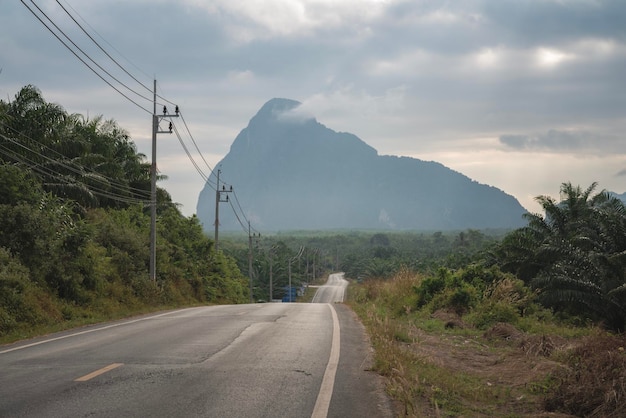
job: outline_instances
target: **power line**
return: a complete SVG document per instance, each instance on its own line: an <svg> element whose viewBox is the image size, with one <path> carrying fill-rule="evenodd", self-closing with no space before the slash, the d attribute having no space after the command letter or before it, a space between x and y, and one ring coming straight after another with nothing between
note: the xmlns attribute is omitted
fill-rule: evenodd
<svg viewBox="0 0 626 418"><path fill-rule="evenodd" d="M182 112L179 114L181 115L181 119L195 147L205 164L209 169L213 173L213 169L208 163L204 157L190 131L185 119L184 118Z"/></svg>
<svg viewBox="0 0 626 418"><path fill-rule="evenodd" d="M229 199L228 201L238 222L241 226L243 231L246 232L248 232L247 226L241 220L237 212L232 203L232 200Z"/></svg>
<svg viewBox="0 0 626 418"><path fill-rule="evenodd" d="M125 73L129 76L140 85L149 92L151 92L150 88L141 82L129 72L112 57L82 26L69 12L58 0L56 2L64 11L76 24L95 45ZM150 99L145 98L149 101Z"/></svg>
<svg viewBox="0 0 626 418"><path fill-rule="evenodd" d="M139 80L125 68L102 47L86 30L62 4L57 0L56 1L57 3L63 10L92 42L119 68L142 87L150 93L153 93L150 88ZM94 29L89 24L77 11L68 4L68 5L81 19L88 26L102 39L117 52L123 57L123 55L109 43ZM122 83L103 69L108 74L115 80L134 93L151 102L151 99L139 94ZM170 104L174 105L176 104L159 95L156 96ZM131 62L131 63L136 69L138 67ZM124 58L125 59L130 62L128 59ZM98 67L102 69L99 65ZM139 69L142 73L141 69Z"/></svg>
<svg viewBox="0 0 626 418"><path fill-rule="evenodd" d="M31 1L35 6L58 31L77 49L95 65L107 75L120 84L128 90L140 97L148 101L151 101L151 99L137 92L133 89L129 87L111 74L93 59L81 48L56 24L49 17L44 11L31 0ZM95 42L92 37L88 35L91 40L99 47L101 46ZM115 64L116 63L119 66L118 62L111 58ZM84 30L78 23L74 20L80 28ZM138 83L144 87L142 83ZM61 6L66 12L68 12Z"/></svg>
<svg viewBox="0 0 626 418"><path fill-rule="evenodd" d="M113 186L119 190L124 192L129 191L141 195L149 195L148 191L142 189L138 189L126 184L120 182L95 171L91 171L73 161L68 161L56 160L31 148L16 140L1 134L0 135L6 140L22 148L27 150L41 158L55 163L64 168L79 175L92 174L107 181L100 181L108 186ZM67 159L66 156L45 145L38 142L26 135L1 122L0 125L8 129L29 140L34 143L36 143L48 153L59 157L62 159Z"/></svg>
<svg viewBox="0 0 626 418"><path fill-rule="evenodd" d="M121 81L100 65L70 38L35 2L31 0L31 3L36 7L40 14L44 16L65 39L74 46L75 50L67 43L30 7L26 4L24 0L20 0L22 3L46 28L51 33L77 58L99 78L121 95L136 106L148 113L152 115L155 114L141 105L117 88L99 72L85 61L76 51L77 50L106 75L129 91L141 98L156 104L156 97L167 103L174 105L176 104L156 93L156 87L154 93L155 99L153 100L141 94ZM181 115L184 127L196 150L211 173L208 177L196 162L190 152L177 129L173 126L179 141L193 166L203 179L212 189L216 190L217 186L214 186L211 182L211 177L213 170L204 157L197 144L185 120ZM127 75L147 91L152 92L152 90L134 76L128 71L110 54L103 47L77 20L58 0L55 1L71 19L90 40L118 67ZM81 15L73 8L68 3L68 7L88 26L97 34L97 33ZM247 220L244 212L236 195L235 194L237 204L243 218ZM231 202L231 206L237 218L244 229L246 225L243 225L239 216ZM98 36L111 46L102 36L98 34Z"/></svg>
<svg viewBox="0 0 626 418"><path fill-rule="evenodd" d="M126 193L130 193L138 195L146 195L146 191L127 186L97 172L87 170L79 165L74 164L78 169L69 165L62 161L57 160L40 153L13 139L0 133L1 137L17 146L30 152L38 157L55 165L62 167L75 174L82 176L86 176L105 186L110 186L112 191L104 189L95 185L88 185L77 180L73 177L63 176L52 169L17 152L0 144L0 147L4 150L3 154L25 165L32 170L44 175L63 181L69 184L74 183L83 184L87 188L100 194L104 194L111 199L134 203L142 201L142 200L127 196ZM55 151L44 146L51 152L56 153Z"/></svg>
<svg viewBox="0 0 626 418"><path fill-rule="evenodd" d="M241 213L243 218L249 223L249 221L246 216L244 211L240 203L237 195L235 190L234 189L233 193L236 202L239 209ZM260 232L256 230L255 230L255 232ZM253 227L252 229L254 229Z"/></svg>
<svg viewBox="0 0 626 418"><path fill-rule="evenodd" d="M149 75L139 67L127 58L101 35L81 16L79 12L75 9L65 0L66 5L95 33L99 38L109 46L121 57L145 76L148 78L152 77ZM148 88L149 92L151 90ZM142 84L144 83L139 83Z"/></svg>
<svg viewBox="0 0 626 418"><path fill-rule="evenodd" d="M136 106L149 114L153 113L142 106L122 92L93 68L82 58L47 25L23 0L20 0L21 2L58 40L75 56L97 76L117 92ZM31 0L31 1L44 16L71 42L80 50L65 34L62 30L60 30L48 16ZM122 83L120 83L130 90L133 91ZM88 55L81 50L89 59Z"/></svg>
<svg viewBox="0 0 626 418"><path fill-rule="evenodd" d="M192 156L181 137L179 132L175 124L172 123L172 128L176 135L188 158L191 162L195 168L196 170L207 184L209 184L215 191L215 187L212 187L207 176L206 175L198 165L195 161Z"/></svg>
<svg viewBox="0 0 626 418"><path fill-rule="evenodd" d="M144 204L149 201L134 198L113 193L97 187L91 186L72 177L64 176L12 150L5 147L4 145L0 144L0 153L26 166L33 171L57 180L64 184L71 185L79 185L91 193L117 201L124 203L135 204L137 203ZM8 140L11 139L1 134L0 136Z"/></svg>

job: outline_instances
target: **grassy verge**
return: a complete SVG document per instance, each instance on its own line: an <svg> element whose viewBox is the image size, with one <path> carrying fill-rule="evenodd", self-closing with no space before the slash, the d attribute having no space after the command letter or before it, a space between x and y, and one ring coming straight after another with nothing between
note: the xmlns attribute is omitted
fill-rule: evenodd
<svg viewBox="0 0 626 418"><path fill-rule="evenodd" d="M428 278L402 271L391 280L371 281L358 285L350 285L347 301L367 328L375 351L375 370L387 378L387 392L399 405L398 416L423 417L555 417L578 416L613 417L626 416L626 339L622 336L611 335L592 327L574 327L561 323L532 304L531 300L526 301L526 316L498 314L498 302L514 303L501 290L482 294L462 312L440 302L447 289L441 287L430 302L420 305L421 284ZM487 314L497 315L494 321L484 321ZM507 281L502 287L511 286Z"/></svg>

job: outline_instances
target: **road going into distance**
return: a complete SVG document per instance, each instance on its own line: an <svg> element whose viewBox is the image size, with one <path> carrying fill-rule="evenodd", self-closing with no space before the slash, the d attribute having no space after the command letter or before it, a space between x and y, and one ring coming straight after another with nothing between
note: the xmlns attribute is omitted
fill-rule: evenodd
<svg viewBox="0 0 626 418"><path fill-rule="evenodd" d="M326 286L319 287L314 303L275 303L198 307L165 312L68 331L0 347L0 417L342 417L391 417L391 410L379 377L368 369L372 354L362 327L351 310L342 304L328 303L343 299L346 283L341 274L331 275Z"/></svg>
<svg viewBox="0 0 626 418"><path fill-rule="evenodd" d="M345 293L348 283L346 279L344 279L342 272L330 275L325 285L319 287L311 302L314 303L332 303L343 302Z"/></svg>

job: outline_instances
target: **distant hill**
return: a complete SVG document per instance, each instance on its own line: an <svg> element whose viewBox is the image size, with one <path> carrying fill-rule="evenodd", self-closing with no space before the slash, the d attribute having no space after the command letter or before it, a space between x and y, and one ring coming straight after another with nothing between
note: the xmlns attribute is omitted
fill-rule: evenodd
<svg viewBox="0 0 626 418"><path fill-rule="evenodd" d="M334 131L298 111L299 102L285 99L272 99L265 104L239 134L231 146L230 151L218 165L223 179L235 188L241 206L256 229L268 231L344 229L445 230L499 228L514 228L524 225L522 215L526 211L515 198L494 187L479 183L436 162L428 162L413 158L378 155L377 151L352 134ZM197 213L206 230L213 230L216 192L206 185L199 195ZM220 223L223 230L241 230L231 210L222 203L220 207Z"/></svg>
<svg viewBox="0 0 626 418"><path fill-rule="evenodd" d="M626 192L621 194L620 194L613 192L609 192L611 195L619 199L626 204Z"/></svg>

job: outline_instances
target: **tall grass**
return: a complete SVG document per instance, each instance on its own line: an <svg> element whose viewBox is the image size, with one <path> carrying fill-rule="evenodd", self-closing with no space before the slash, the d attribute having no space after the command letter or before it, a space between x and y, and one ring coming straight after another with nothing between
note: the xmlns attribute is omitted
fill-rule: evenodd
<svg viewBox="0 0 626 418"><path fill-rule="evenodd" d="M489 282L482 282L474 276L471 283L462 280L464 272L440 272L428 277L403 269L390 279L370 280L349 287L348 302L366 326L375 350L374 369L387 378L387 393L402 405L398 415L415 417L438 416L536 416L548 410L576 415L575 405L584 406L591 416L626 416L626 366L625 341L614 336L599 344L611 352L610 356L592 358L572 349L576 347L584 353L601 351L600 347L583 349L596 339L584 336L593 335L593 328L568 326L534 303L534 294L514 277L490 271ZM427 339L440 338L442 350L448 350L458 357L472 354L467 347L480 346L484 353L493 354L503 369L520 370L520 385L495 384L480 373L480 366L454 369L445 363L445 355L429 355L422 349ZM577 375L566 371L580 369L580 359L587 359L594 365L583 370L605 370L601 377L586 377L586 383L595 386L586 391L575 383ZM486 340L482 333L493 328L496 335L505 322L520 340L516 342L506 339L502 342ZM471 297L459 300L455 295L459 295L458 289L463 289ZM455 322L442 319L446 314L458 318ZM551 365L541 374L538 369Z"/></svg>

